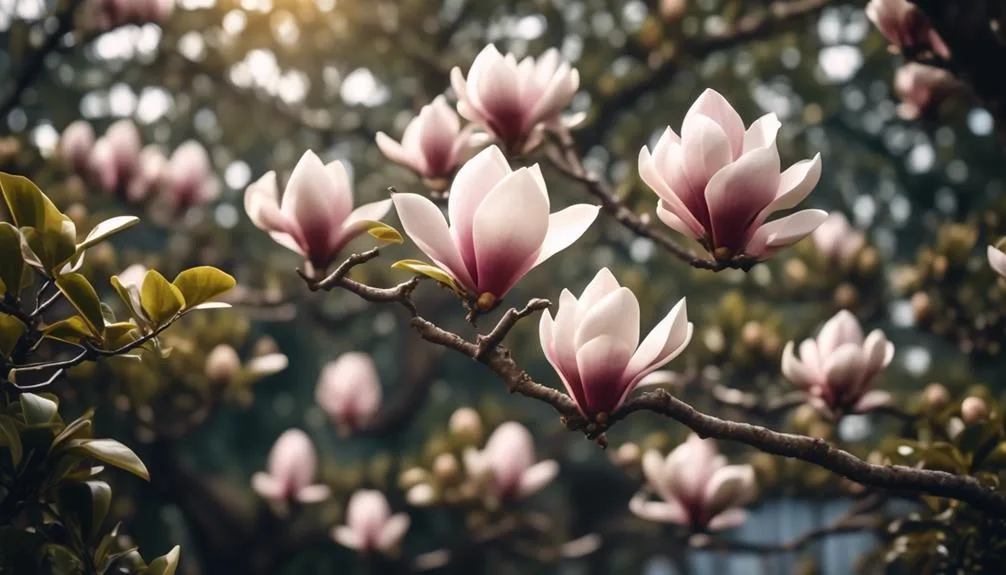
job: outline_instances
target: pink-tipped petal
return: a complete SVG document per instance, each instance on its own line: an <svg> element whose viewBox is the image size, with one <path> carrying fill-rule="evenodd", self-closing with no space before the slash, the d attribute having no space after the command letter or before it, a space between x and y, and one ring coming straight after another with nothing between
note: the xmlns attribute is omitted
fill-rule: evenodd
<svg viewBox="0 0 1006 575"><path fill-rule="evenodd" d="M637 382L649 373L669 362L681 352L690 340L691 332L687 316L686 298L682 298L668 313L647 335L639 345L626 368L626 376Z"/></svg>
<svg viewBox="0 0 1006 575"><path fill-rule="evenodd" d="M744 134L743 147L743 152L747 153L755 149L768 146L774 146L778 132L781 127L781 123L775 113L769 113L756 120L748 129Z"/></svg>
<svg viewBox="0 0 1006 575"><path fill-rule="evenodd" d="M888 392L880 390L872 390L862 395L853 408L854 413L865 413L873 410L879 407L889 405L893 403L893 396Z"/></svg>
<svg viewBox="0 0 1006 575"><path fill-rule="evenodd" d="M595 220L601 207L585 204L577 204L554 213L549 216L548 230L534 265L538 266L552 256L568 247L585 233Z"/></svg>
<svg viewBox="0 0 1006 575"><path fill-rule="evenodd" d="M706 189L706 200L709 210L714 246L727 248L734 253L739 253L745 246L751 224L762 210L774 199L779 182L779 156L774 146L754 150L715 174L710 180Z"/></svg>
<svg viewBox="0 0 1006 575"><path fill-rule="evenodd" d="M786 345L784 349L781 364L781 371L784 377L797 386L801 388L806 389L817 383L816 372L803 363L800 359L797 359L794 353L794 342L790 341Z"/></svg>
<svg viewBox="0 0 1006 575"><path fill-rule="evenodd" d="M745 130L743 121L736 111L723 96L713 89L706 89L693 104L686 114L684 122L688 121L690 116L702 115L711 119L721 127L731 144L734 158L740 157L742 151Z"/></svg>
<svg viewBox="0 0 1006 575"><path fill-rule="evenodd" d="M476 212L491 191L512 172L506 158L497 146L490 146L463 164L453 181L448 198L448 210L452 236L457 244L466 264L471 270L475 270L477 265L475 258L473 227Z"/></svg>
<svg viewBox="0 0 1006 575"><path fill-rule="evenodd" d="M704 188L715 174L732 162L733 158L732 145L722 127L710 118L703 115L688 115L683 124L681 137L682 143L680 148L684 165L684 172L692 188L699 189Z"/></svg>
<svg viewBox="0 0 1006 575"><path fill-rule="evenodd" d="M688 525L689 521L688 514L677 500L663 501L647 501L643 495L637 495L630 500L629 507L630 511L637 516L645 520L660 523L668 523L680 525Z"/></svg>
<svg viewBox="0 0 1006 575"><path fill-rule="evenodd" d="M577 363L584 394L590 412L594 414L602 412L609 413L615 410L624 394L625 383L622 379L622 374L634 350L618 338L608 335L602 335L582 344L577 353Z"/></svg>
<svg viewBox="0 0 1006 575"><path fill-rule="evenodd" d="M789 246L808 236L827 219L828 214L822 210L811 209L800 211L762 225L755 230L745 249L745 253L755 258L764 258L781 249Z"/></svg>
<svg viewBox="0 0 1006 575"><path fill-rule="evenodd" d="M763 213L765 217L774 212L793 208L805 199L817 185L820 179L822 170L821 154L816 154L814 158L798 162L790 167L781 174L776 198L766 208Z"/></svg>
<svg viewBox="0 0 1006 575"><path fill-rule="evenodd" d="M580 323L575 335L574 345L579 349L588 342L602 335L612 336L633 352L639 343L639 332L640 310L638 301L632 291L624 287L619 288L605 296L587 310Z"/></svg>
<svg viewBox="0 0 1006 575"><path fill-rule="evenodd" d="M435 204L426 198L417 194L405 193L393 194L392 199L405 232L425 254L467 288L474 291L476 286L455 245L443 214Z"/></svg>
<svg viewBox="0 0 1006 575"><path fill-rule="evenodd" d="M847 343L862 344L864 336L860 324L854 315L847 310L841 310L823 325L817 337L817 348L819 355L823 360L827 358L842 345Z"/></svg>
<svg viewBox="0 0 1006 575"><path fill-rule="evenodd" d="M414 157L404 148L402 144L394 140L383 132L377 132L375 139L376 143L381 152L390 160L394 162L413 169L421 169L423 166L417 166Z"/></svg>

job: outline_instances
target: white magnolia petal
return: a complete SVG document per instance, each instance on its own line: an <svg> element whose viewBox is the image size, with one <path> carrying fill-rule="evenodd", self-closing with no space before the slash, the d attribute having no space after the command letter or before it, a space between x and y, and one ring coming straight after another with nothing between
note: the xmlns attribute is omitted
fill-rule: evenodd
<svg viewBox="0 0 1006 575"><path fill-rule="evenodd" d="M552 256L568 247L585 233L595 220L601 207L585 204L578 204L566 208L549 216L548 230L533 266L538 266Z"/></svg>
<svg viewBox="0 0 1006 575"><path fill-rule="evenodd" d="M989 263L993 270L1001 276L1006 277L1006 253L990 245L987 249L987 256Z"/></svg>
<svg viewBox="0 0 1006 575"><path fill-rule="evenodd" d="M546 460L537 463L526 469L520 478L517 490L517 497L526 497L538 492L551 482L555 478L559 471L559 463L553 460Z"/></svg>
<svg viewBox="0 0 1006 575"><path fill-rule="evenodd" d="M392 199L405 232L421 250L468 289L475 290L475 284L459 253L440 209L430 200L417 194L405 193L393 194Z"/></svg>

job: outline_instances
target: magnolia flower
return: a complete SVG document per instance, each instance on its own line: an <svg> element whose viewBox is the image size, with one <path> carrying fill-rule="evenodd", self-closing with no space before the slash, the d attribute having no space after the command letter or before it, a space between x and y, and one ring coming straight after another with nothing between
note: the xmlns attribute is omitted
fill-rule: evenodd
<svg viewBox="0 0 1006 575"><path fill-rule="evenodd" d="M987 258L990 265L995 272L1001 276L1006 277L1006 253L990 245L987 249Z"/></svg>
<svg viewBox="0 0 1006 575"><path fill-rule="evenodd" d="M377 220L383 217L391 206L390 200L384 200L353 208L353 194L350 181L344 165L337 160L326 165L311 151L306 151L291 173L280 204L276 174L272 170L248 187L245 193L245 209L249 217L257 227L267 232L279 244L305 257L313 270L324 270L335 258L343 247L351 240L374 226Z"/></svg>
<svg viewBox="0 0 1006 575"><path fill-rule="evenodd" d="M512 421L501 424L491 435L482 451L470 448L464 452L464 462L467 473L473 478L486 481L493 494L500 500L523 498L539 491L554 479L558 472L558 463L552 459L535 463L535 453L533 439L529 431L523 425Z"/></svg>
<svg viewBox="0 0 1006 575"><path fill-rule="evenodd" d="M461 157L470 139L470 129L462 129L457 115L443 96L438 96L432 103L423 107L418 115L410 121L404 132L401 143L395 141L383 132L379 132L376 137L376 142L383 154L393 161L409 168L425 178L430 179L448 178L461 162Z"/></svg>
<svg viewBox="0 0 1006 575"><path fill-rule="evenodd" d="M96 4L100 15L100 27L105 29L131 22L141 23L148 22L163 23L169 18L174 9L175 0L97 0Z"/></svg>
<svg viewBox="0 0 1006 575"><path fill-rule="evenodd" d="M212 164L205 148L197 142L190 140L179 146L172 154L164 171L164 191L167 199L177 209L183 210L193 205L205 204L213 201L219 196L219 184L214 176Z"/></svg>
<svg viewBox="0 0 1006 575"><path fill-rule="evenodd" d="M926 111L940 104L943 100L957 89L959 85L951 73L946 70L914 62L910 62L901 66L895 74L894 85L895 90L902 102L898 108L898 113L903 119L910 120L918 118Z"/></svg>
<svg viewBox="0 0 1006 575"><path fill-rule="evenodd" d="M204 373L210 380L219 381L229 381L241 368L241 360L236 350L232 346L225 344L219 344L210 351L206 358L204 366Z"/></svg>
<svg viewBox="0 0 1006 575"><path fill-rule="evenodd" d="M893 51L916 50L927 46L944 59L950 59L950 50L940 36L932 27L928 18L916 5L905 0L870 0L865 10L867 16L892 45Z"/></svg>
<svg viewBox="0 0 1006 575"><path fill-rule="evenodd" d="M314 503L329 498L330 490L328 486L314 483L317 465L317 459L314 447L308 435L299 429L289 429L280 436L270 451L266 472L256 472L252 477L252 487L262 497L273 502L282 508L289 500L295 500L301 503Z"/></svg>
<svg viewBox="0 0 1006 575"><path fill-rule="evenodd" d="M492 145L464 164L454 179L448 199L449 227L440 209L430 200L420 195L408 193L395 194L392 198L406 233L417 245L453 282L479 299L479 307L483 311L490 309L529 271L572 243L582 235L596 218L599 207L580 203L549 215L550 201L538 164L512 171L499 148Z"/></svg>
<svg viewBox="0 0 1006 575"><path fill-rule="evenodd" d="M820 210L803 210L767 223L767 218L775 212L792 208L807 197L819 180L821 172L820 156L799 162L780 174L780 160L776 145L776 135L781 125L774 114L768 114L755 121L746 131L739 115L719 93L709 88L696 101L685 115L680 138L669 126L659 139L652 153L645 145L639 153L638 166L640 177L660 197L656 214L671 229L700 241L719 261L729 260L737 256L761 260L807 236L823 222L828 214Z"/></svg>
<svg viewBox="0 0 1006 575"><path fill-rule="evenodd" d="M796 358L794 341L788 342L783 353L781 369L784 376L797 386L806 390L810 395L809 403L825 416L834 417L844 412L862 413L891 402L890 393L878 390L871 390L873 379L886 368L893 358L894 346L880 329L872 331L865 339L859 323L853 314L843 309L823 325L816 339L807 339L802 342L799 349L800 357Z"/></svg>
<svg viewBox="0 0 1006 575"><path fill-rule="evenodd" d="M532 149L541 141L544 128L561 128L560 115L579 87L579 73L561 60L558 50L550 49L537 59L528 56L519 62L513 54L502 55L493 44L486 46L474 60L466 78L457 66L451 71L451 84L459 100L457 108L462 117L480 126L501 142L507 150L519 153Z"/></svg>
<svg viewBox="0 0 1006 575"><path fill-rule="evenodd" d="M316 401L329 416L342 435L347 435L368 425L379 408L382 397L382 390L377 369L369 355L361 352L350 352L342 355L336 360L325 365L321 372L316 389Z"/></svg>
<svg viewBox="0 0 1006 575"><path fill-rule="evenodd" d="M592 419L599 415L612 413L638 385L644 377L670 361L684 349L692 335L693 327L687 319L685 300L681 299L640 344L640 310L638 300L628 288L621 287L608 268L602 268L584 290L579 299L567 290L562 291L555 320L547 309L542 316L539 327L540 342L545 356L562 380L568 393L583 416Z"/></svg>
<svg viewBox="0 0 1006 575"><path fill-rule="evenodd" d="M647 450L642 459L643 471L649 487L660 497L661 501L649 501L641 492L630 501L630 510L639 517L651 521L671 523L687 527L696 532L721 530L738 526L744 522L747 514L741 507L755 499L757 490L753 468L749 465L727 465L726 458L718 453L715 441L692 434L665 458L654 450Z"/></svg>
<svg viewBox="0 0 1006 575"><path fill-rule="evenodd" d="M851 225L845 215L834 211L812 234L812 238L819 254L825 259L831 262L838 262L844 265L850 264L858 253L864 246L866 242L865 234Z"/></svg>
<svg viewBox="0 0 1006 575"><path fill-rule="evenodd" d="M95 143L95 133L90 123L83 120L77 120L66 127L61 135L59 143L59 153L62 160L65 164L78 173L82 173L87 170L88 160Z"/></svg>
<svg viewBox="0 0 1006 575"><path fill-rule="evenodd" d="M377 552L388 554L396 549L410 527L410 517L403 512L392 515L386 497L379 491L366 489L355 492L350 499L346 513L346 525L338 526L333 530L332 535L335 541L346 547L365 553Z"/></svg>
<svg viewBox="0 0 1006 575"><path fill-rule="evenodd" d="M148 145L141 150L138 160L136 170L126 188L126 197L129 201L136 202L142 201L147 197L151 190L159 186L168 162L160 148L155 145Z"/></svg>

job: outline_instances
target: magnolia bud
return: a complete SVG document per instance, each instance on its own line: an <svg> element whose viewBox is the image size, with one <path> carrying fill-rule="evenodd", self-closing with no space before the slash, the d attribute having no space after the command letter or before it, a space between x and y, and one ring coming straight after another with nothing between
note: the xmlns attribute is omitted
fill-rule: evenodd
<svg viewBox="0 0 1006 575"><path fill-rule="evenodd" d="M949 393L944 385L937 383L931 383L924 389L922 399L924 405L930 409L939 409L945 406L949 403L950 399Z"/></svg>
<svg viewBox="0 0 1006 575"><path fill-rule="evenodd" d="M213 348L207 356L204 367L204 373L210 379L216 381L229 381L241 369L241 361L237 352L232 346L225 344L220 344Z"/></svg>
<svg viewBox="0 0 1006 575"><path fill-rule="evenodd" d="M762 327L760 323L756 321L749 321L743 325L741 332L742 341L749 347L755 347L759 344L762 334Z"/></svg>
<svg viewBox="0 0 1006 575"><path fill-rule="evenodd" d="M638 464L641 458L641 450L638 444L631 442L623 444L616 450L614 459L615 459L616 464L623 466L630 466Z"/></svg>
<svg viewBox="0 0 1006 575"><path fill-rule="evenodd" d="M463 443L475 444L481 440L483 433L483 426L481 418L477 411L469 407L463 407L456 410L449 419L449 430L451 435L457 440Z"/></svg>
<svg viewBox="0 0 1006 575"><path fill-rule="evenodd" d="M961 407L961 415L962 419L966 425L971 425L979 423L987 419L989 415L988 407L985 401L978 397L970 396L963 400Z"/></svg>
<svg viewBox="0 0 1006 575"><path fill-rule="evenodd" d="M460 466L456 457L450 453L442 453L434 460L433 471L435 476L444 483L452 483L459 477L460 471Z"/></svg>

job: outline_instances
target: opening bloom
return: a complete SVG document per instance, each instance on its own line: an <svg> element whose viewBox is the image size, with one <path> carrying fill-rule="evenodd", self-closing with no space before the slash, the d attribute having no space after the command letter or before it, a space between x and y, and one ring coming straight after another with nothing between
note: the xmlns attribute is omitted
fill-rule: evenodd
<svg viewBox="0 0 1006 575"><path fill-rule="evenodd" d="M600 207L580 203L550 215L550 200L538 165L512 171L499 148L491 145L464 164L454 179L448 199L449 227L442 212L432 201L418 194L396 193L392 198L405 232L417 245L458 286L476 298L493 303L504 297L517 282L533 268L570 245L586 231L596 218Z"/></svg>
<svg viewBox="0 0 1006 575"><path fill-rule="evenodd" d="M828 213L820 210L803 210L770 222L765 222L773 213L793 208L807 197L819 181L821 173L820 155L799 162L780 174L780 159L776 145L776 136L781 124L773 113L756 120L746 131L739 115L723 96L709 88L696 101L685 115L680 138L669 126L659 139L652 153L646 146L641 149L638 160L639 177L660 197L656 215L672 229L701 242L717 260L729 260L741 256L760 261L807 236L823 222Z"/></svg>
<svg viewBox="0 0 1006 575"><path fill-rule="evenodd" d="M651 521L676 524L687 527L694 532L714 531L740 526L746 519L747 513L742 507L755 499L757 491L753 466L747 465L728 465L726 458L718 453L715 441L692 434L665 458L654 450L647 450L642 459L643 472L649 486L660 497L661 501L648 501L644 493L637 494L630 502L630 510L639 517Z"/></svg>
<svg viewBox="0 0 1006 575"><path fill-rule="evenodd" d="M207 150L197 141L187 141L174 150L163 172L163 191L166 199L175 210L184 210L189 207L214 201L219 196L219 184L214 175L213 169Z"/></svg>
<svg viewBox="0 0 1006 575"><path fill-rule="evenodd" d="M471 132L468 128L462 129L459 118L443 96L438 96L432 103L424 106L416 117L411 120L405 129L400 143L395 141L383 132L376 134L376 143L384 155L393 161L407 167L426 179L437 179L450 177L461 161L463 154L470 141Z"/></svg>
<svg viewBox="0 0 1006 575"><path fill-rule="evenodd" d="M871 0L865 9L866 15L891 44L895 52L906 50L913 51L927 47L944 59L950 59L950 49L932 26L927 16L916 5L905 0Z"/></svg>
<svg viewBox="0 0 1006 575"><path fill-rule="evenodd" d="M941 102L958 89L960 85L951 73L946 70L914 62L910 62L903 65L895 72L894 87L898 96L902 101L898 108L898 113L903 119L912 120L917 118L930 109L939 106Z"/></svg>
<svg viewBox="0 0 1006 575"><path fill-rule="evenodd" d="M309 273L325 270L349 241L372 228L390 209L391 200L383 200L353 208L353 192L345 166L337 160L325 165L313 151L306 151L293 170L280 203L276 172L270 171L248 187L245 193L244 204L248 216L257 227L267 232L279 244L305 257L310 265Z"/></svg>
<svg viewBox="0 0 1006 575"><path fill-rule="evenodd" d="M368 354L360 352L350 352L342 355L336 360L325 365L321 372L316 389L316 402L329 416L341 435L346 436L368 425L379 408L382 400L382 390L378 373L373 361Z"/></svg>
<svg viewBox="0 0 1006 575"><path fill-rule="evenodd" d="M561 128L561 114L579 88L579 73L562 60L557 49L549 49L537 59L529 56L518 62L513 54L502 55L493 44L488 44L474 60L466 78L458 66L451 70L451 84L458 98L458 113L466 119L480 126L499 141L507 150L516 153L528 152L539 144L545 128Z"/></svg>
<svg viewBox="0 0 1006 575"><path fill-rule="evenodd" d="M322 501L330 496L329 486L314 483L317 466L317 458L313 444L307 434L298 429L289 429L280 436L270 451L266 472L256 472L252 477L252 487L261 496L279 505L280 509L285 509L285 503L292 499L302 503L312 503Z"/></svg>
<svg viewBox="0 0 1006 575"><path fill-rule="evenodd" d="M891 362L896 348L878 328L865 337L858 321L852 313L843 309L823 325L816 339L806 339L799 346L799 359L794 352L794 342L788 342L783 353L781 368L784 377L810 394L809 403L825 416L834 418L846 412L861 413L889 403L892 399L887 391L871 390L874 380Z"/></svg>
<svg viewBox="0 0 1006 575"><path fill-rule="evenodd" d="M410 526L410 517L404 513L392 514L386 498L380 491L366 489L355 492L350 499L346 511L346 525L336 526L332 533L333 538L340 544L363 553L377 552L387 554L395 550L407 532Z"/></svg>
<svg viewBox="0 0 1006 575"><path fill-rule="evenodd" d="M849 265L866 243L866 238L863 232L853 227L844 214L834 211L812 234L812 238L819 255L827 261L839 263L843 265Z"/></svg>
<svg viewBox="0 0 1006 575"><path fill-rule="evenodd" d="M554 479L558 472L558 463L552 459L535 463L535 453L533 439L527 428L516 422L502 423L491 435L482 451L470 448L464 452L464 462L467 474L477 481L486 481L492 494L500 500L506 500L522 498L538 492Z"/></svg>
<svg viewBox="0 0 1006 575"><path fill-rule="evenodd" d="M563 382L568 393L584 416L591 419L602 413L609 414L619 407L644 377L670 361L682 351L691 338L693 326L687 319L685 299L681 299L640 344L640 309L637 297L627 288L621 287L608 268L602 268L583 291L579 300L566 289L561 293L558 310L554 321L549 311L545 311L540 320L539 335L544 354Z"/></svg>

